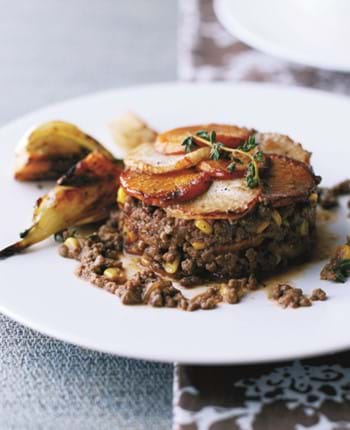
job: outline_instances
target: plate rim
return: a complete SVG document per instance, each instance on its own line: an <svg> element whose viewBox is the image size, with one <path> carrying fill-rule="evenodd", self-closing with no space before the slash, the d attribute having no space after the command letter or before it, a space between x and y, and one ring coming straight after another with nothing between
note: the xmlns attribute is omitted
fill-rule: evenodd
<svg viewBox="0 0 350 430"><path fill-rule="evenodd" d="M332 63L322 60L311 59L305 54L298 55L294 51L292 55L289 55L287 49L280 48L269 40L258 36L261 33L255 33L249 30L245 25L241 23L239 19L228 12L228 8L225 6L228 4L227 0L214 0L213 4L214 12L219 21L228 32L236 37L245 44L264 53L272 55L280 59L304 66L307 66L330 71L346 72L350 72L350 64L340 63Z"/></svg>

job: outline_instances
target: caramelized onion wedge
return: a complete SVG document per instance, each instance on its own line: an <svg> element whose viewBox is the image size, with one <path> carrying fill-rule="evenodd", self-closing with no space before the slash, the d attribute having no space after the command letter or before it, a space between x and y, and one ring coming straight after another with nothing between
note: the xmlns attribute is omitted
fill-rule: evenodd
<svg viewBox="0 0 350 430"><path fill-rule="evenodd" d="M214 181L206 193L189 202L170 206L166 208L166 212L170 216L178 218L191 219L209 218L214 219L239 218L244 215L252 209L258 201L261 193L261 188L256 188L252 189L247 186L245 178L232 180L220 180Z"/></svg>
<svg viewBox="0 0 350 430"><path fill-rule="evenodd" d="M71 226L94 222L107 218L114 203L121 169L121 165L113 161L99 152L92 152L66 175L60 179L55 187L37 201L34 211L32 226L21 234L21 240L0 251L0 259L16 254L34 244L42 241L50 236Z"/></svg>
<svg viewBox="0 0 350 430"><path fill-rule="evenodd" d="M188 136L193 135L200 131L205 131L209 132L214 131L216 132L217 140L227 146L232 147L236 147L242 143L252 134L252 130L232 125L218 124L214 124L198 125L178 128L170 130L158 135L155 145L156 150L164 154L180 154L185 153L184 147L182 143Z"/></svg>
<svg viewBox="0 0 350 430"><path fill-rule="evenodd" d="M210 176L204 172L197 172L188 168L187 170L173 172L161 175L151 175L128 170L122 173L120 178L122 186L128 194L142 200L145 204L163 207L167 205L186 201L194 198L206 191L211 183Z"/></svg>
<svg viewBox="0 0 350 430"><path fill-rule="evenodd" d="M317 184L310 168L304 163L279 155L270 155L270 167L268 175L264 179L262 199L276 207L286 206L294 202L303 201L307 199L311 192L313 192Z"/></svg>
<svg viewBox="0 0 350 430"><path fill-rule="evenodd" d="M197 164L202 160L209 157L210 151L210 147L203 147L186 154L180 155L164 155L156 151L154 145L150 143L146 143L135 148L125 160L125 164L129 169L151 174L164 174L173 171L186 169Z"/></svg>
<svg viewBox="0 0 350 430"><path fill-rule="evenodd" d="M113 159L113 155L96 140L85 133L73 124L62 121L50 121L28 131L22 138L16 150L15 175L16 180L27 181L57 179L73 165L82 159L88 154L94 151L98 151L106 157Z"/></svg>
<svg viewBox="0 0 350 430"><path fill-rule="evenodd" d="M305 150L300 143L296 143L286 135L275 133L256 133L256 140L259 144L262 151L266 154L274 154L286 156L298 161L308 164L310 164L311 153Z"/></svg>

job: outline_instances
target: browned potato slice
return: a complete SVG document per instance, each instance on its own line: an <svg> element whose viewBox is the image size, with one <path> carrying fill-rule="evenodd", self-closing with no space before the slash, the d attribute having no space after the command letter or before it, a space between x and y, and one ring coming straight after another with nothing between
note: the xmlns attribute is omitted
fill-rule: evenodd
<svg viewBox="0 0 350 430"><path fill-rule="evenodd" d="M135 148L124 161L126 166L130 169L150 174L162 174L185 169L194 166L204 159L208 158L210 153L210 147L203 147L186 154L176 155L165 155L156 151L153 144L149 143L145 143Z"/></svg>
<svg viewBox="0 0 350 430"><path fill-rule="evenodd" d="M276 207L288 205L294 202L306 200L316 187L317 183L313 174L309 167L304 163L279 155L270 155L270 169L264 181L262 198Z"/></svg>
<svg viewBox="0 0 350 430"><path fill-rule="evenodd" d="M232 125L220 124L216 124L212 123L212 124L197 125L173 129L160 134L157 139L155 145L156 150L165 154L181 154L186 152L182 143L188 136L193 135L200 131L204 131L208 132L214 131L216 132L217 140L227 146L232 147L236 147L241 144L252 134L252 130L245 128Z"/></svg>
<svg viewBox="0 0 350 430"><path fill-rule="evenodd" d="M286 156L291 158L305 163L310 164L311 153L305 150L300 143L296 143L291 139L288 136L276 133L257 133L256 140L259 144L261 150L266 154L274 154Z"/></svg>
<svg viewBox="0 0 350 430"><path fill-rule="evenodd" d="M124 171L120 178L122 187L126 190L127 194L131 195L143 201L147 204L163 207L167 205L181 202L193 199L207 190L211 183L210 175L205 172L197 172L191 169L172 172L161 175L152 175L131 171Z"/></svg>
<svg viewBox="0 0 350 430"><path fill-rule="evenodd" d="M245 177L232 180L215 180L207 191L198 197L188 202L168 206L166 209L167 214L176 218L193 219L214 219L239 218L247 213L258 203L261 192L261 188L248 188Z"/></svg>

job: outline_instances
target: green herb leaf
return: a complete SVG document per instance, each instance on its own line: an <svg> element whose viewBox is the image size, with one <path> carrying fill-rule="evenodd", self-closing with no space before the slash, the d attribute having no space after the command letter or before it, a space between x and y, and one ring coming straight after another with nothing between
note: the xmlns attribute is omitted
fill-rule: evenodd
<svg viewBox="0 0 350 430"><path fill-rule="evenodd" d="M263 162L264 158L264 155L262 151L257 151L255 155L254 156L255 160L259 162Z"/></svg>
<svg viewBox="0 0 350 430"><path fill-rule="evenodd" d="M246 142L245 142L238 148L245 152L248 152L253 149L257 146L257 144L255 140L255 136L249 136Z"/></svg>
<svg viewBox="0 0 350 430"><path fill-rule="evenodd" d="M212 143L212 147L210 153L210 158L214 160L219 160L221 155L221 149L224 145L220 143Z"/></svg>
<svg viewBox="0 0 350 430"><path fill-rule="evenodd" d="M232 156L231 155L231 159L237 164L238 164L242 165L243 163L244 162L240 159L236 157Z"/></svg>
<svg viewBox="0 0 350 430"><path fill-rule="evenodd" d="M210 132L210 143L212 144L216 143L216 133L214 130Z"/></svg>
<svg viewBox="0 0 350 430"><path fill-rule="evenodd" d="M190 152L197 147L197 145L194 141L194 140L192 136L188 136L182 143L182 144L185 148L185 152Z"/></svg>
<svg viewBox="0 0 350 430"><path fill-rule="evenodd" d="M196 135L209 141L210 141L210 137L207 131L201 130L202 131L198 131L196 134Z"/></svg>
<svg viewBox="0 0 350 430"><path fill-rule="evenodd" d="M227 170L231 173L233 173L234 172L236 168L236 163L234 162L232 162L228 165Z"/></svg>
<svg viewBox="0 0 350 430"><path fill-rule="evenodd" d="M345 282L347 279L347 275L346 275L340 270L334 270L334 274L335 272L336 277L335 281L341 283L345 283Z"/></svg>
<svg viewBox="0 0 350 430"><path fill-rule="evenodd" d="M342 269L340 270L345 270L350 271L350 259L344 259L340 260L337 264L337 268Z"/></svg>
<svg viewBox="0 0 350 430"><path fill-rule="evenodd" d="M339 282L344 283L347 279L349 277L350 267L350 259L342 259L337 262L334 267L333 270L336 276L336 281Z"/></svg>
<svg viewBox="0 0 350 430"><path fill-rule="evenodd" d="M256 188L259 184L259 178L258 178L255 166L253 162L250 162L248 165L246 178L247 184L249 188Z"/></svg>

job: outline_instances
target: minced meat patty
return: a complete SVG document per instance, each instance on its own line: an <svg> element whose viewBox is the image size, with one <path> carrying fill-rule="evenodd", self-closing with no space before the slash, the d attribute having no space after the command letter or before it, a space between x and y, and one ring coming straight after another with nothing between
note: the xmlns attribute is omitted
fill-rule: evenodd
<svg viewBox="0 0 350 430"><path fill-rule="evenodd" d="M316 203L312 201L299 202L277 209L261 204L247 215L235 221L227 219L213 220L196 221L169 217L163 209L148 205L128 196L121 210L120 223L124 238L124 247L127 252L142 255L141 261L147 266L159 272L173 276L186 286L209 280L237 278L274 270L277 266L285 266L292 260L310 253L314 241L316 210Z"/></svg>
<svg viewBox="0 0 350 430"><path fill-rule="evenodd" d="M196 295L191 299L185 297L180 290L174 287L172 282L149 269L141 270L128 279L120 258L122 251L122 239L118 227L118 212L114 212L106 223L99 228L97 232L87 237L81 236L71 236L68 232L64 232L62 236L63 244L58 248L61 256L78 260L79 264L76 269L76 275L109 292L118 296L124 305L137 305L144 304L156 307L167 307L190 311L201 309L206 310L213 309L220 303L237 304L246 292L257 289L258 283L254 276L240 279L232 279L224 284L211 285L204 293Z"/></svg>

